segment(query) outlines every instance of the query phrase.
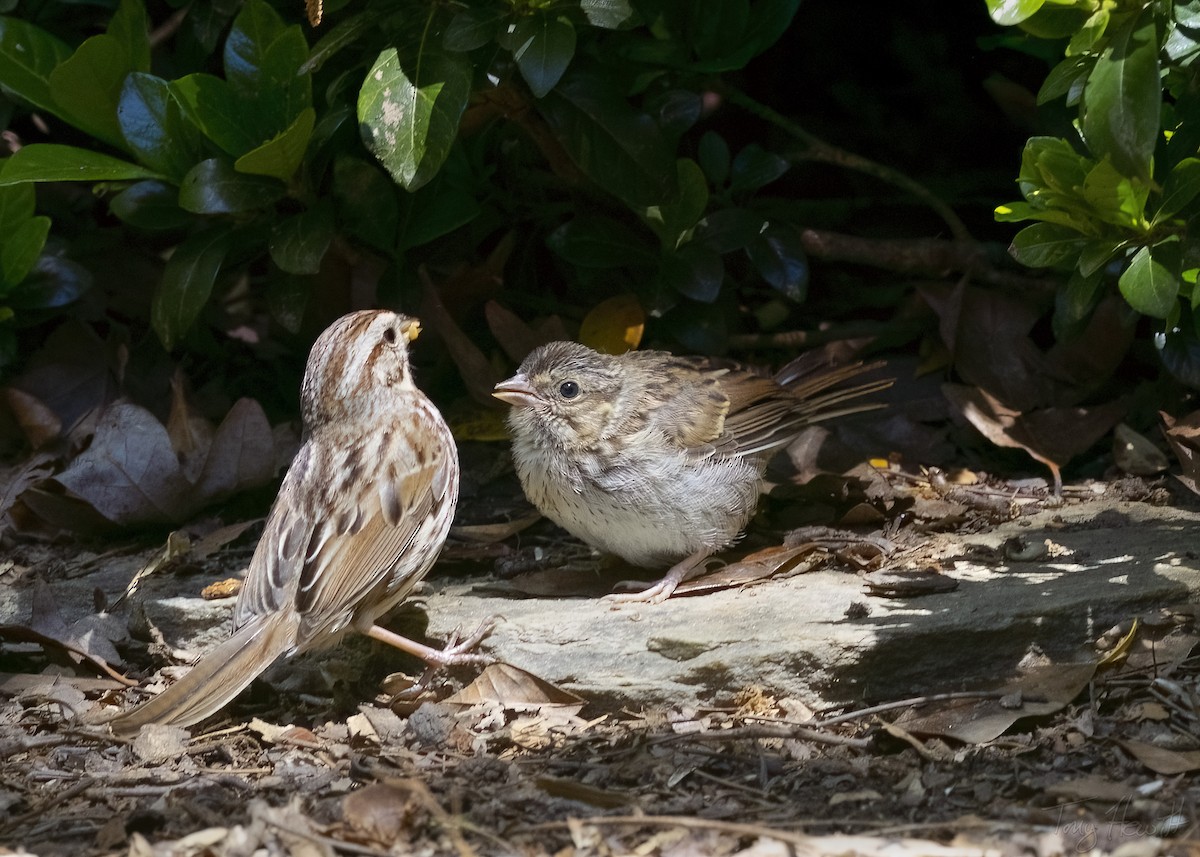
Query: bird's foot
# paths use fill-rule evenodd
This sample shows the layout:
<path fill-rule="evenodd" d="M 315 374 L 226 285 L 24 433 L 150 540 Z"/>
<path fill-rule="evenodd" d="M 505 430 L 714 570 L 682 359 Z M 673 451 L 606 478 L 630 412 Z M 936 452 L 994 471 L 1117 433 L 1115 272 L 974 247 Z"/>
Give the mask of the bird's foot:
<path fill-rule="evenodd" d="M 496 659 L 490 655 L 473 651 L 492 631 L 499 616 L 493 616 L 485 619 L 469 637 L 459 640 L 460 629 L 456 629 L 451 633 L 449 641 L 442 649 L 436 649 L 409 639 L 377 625 L 373 625 L 367 633 L 367 636 L 388 644 L 418 658 L 433 668 L 471 664 L 484 665 L 494 663 Z"/>

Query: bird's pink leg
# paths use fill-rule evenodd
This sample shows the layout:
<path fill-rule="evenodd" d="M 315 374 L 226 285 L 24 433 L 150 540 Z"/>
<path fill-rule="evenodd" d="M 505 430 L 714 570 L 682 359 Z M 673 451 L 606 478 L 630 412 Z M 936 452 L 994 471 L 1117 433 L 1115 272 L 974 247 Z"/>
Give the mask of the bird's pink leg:
<path fill-rule="evenodd" d="M 367 636 L 392 646 L 416 657 L 433 667 L 440 667 L 470 664 L 486 665 L 495 662 L 495 658 L 489 655 L 472 651 L 492 631 L 497 617 L 489 617 L 466 639 L 458 641 L 456 632 L 451 636 L 451 640 L 444 649 L 440 650 L 416 642 L 377 625 L 373 625 L 366 633 Z"/>
<path fill-rule="evenodd" d="M 675 565 L 658 582 L 648 585 L 642 581 L 621 581 L 614 588 L 624 589 L 642 586 L 641 591 L 614 593 L 605 596 L 605 600 L 618 603 L 660 603 L 669 598 L 681 583 L 699 575 L 704 569 L 704 562 L 711 554 L 710 550 L 705 549 L 686 558 Z"/>

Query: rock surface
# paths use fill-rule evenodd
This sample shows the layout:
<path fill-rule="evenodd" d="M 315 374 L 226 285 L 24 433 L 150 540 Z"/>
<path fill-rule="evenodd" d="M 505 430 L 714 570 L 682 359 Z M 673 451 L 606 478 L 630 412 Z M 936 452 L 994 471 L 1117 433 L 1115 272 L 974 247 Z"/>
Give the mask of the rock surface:
<path fill-rule="evenodd" d="M 1089 502 L 1039 511 L 978 535 L 933 535 L 922 554 L 940 557 L 942 570 L 959 582 L 955 591 L 903 599 L 869 596 L 859 575 L 826 569 L 745 588 L 674 599 L 659 605 L 612 605 L 596 598 L 523 598 L 499 594 L 478 580 L 452 580 L 434 575 L 424 597 L 432 637 L 443 638 L 458 626 L 469 631 L 490 614 L 504 617 L 485 646 L 492 654 L 595 701 L 636 708 L 662 702 L 719 703 L 745 686 L 756 685 L 811 705 L 908 696 L 928 689 L 985 688 L 1010 673 L 1033 646 L 1059 660 L 1088 657 L 1094 640 L 1115 623 L 1150 608 L 1176 604 L 1200 596 L 1200 561 L 1191 546 L 1200 528 L 1200 514 L 1194 510 L 1129 503 Z M 208 581 L 168 574 L 150 578 L 143 587 L 145 612 L 176 649 L 198 653 L 226 635 L 233 599 L 215 602 L 177 595 L 197 591 Z M 67 623 L 94 616 L 93 589 L 98 587 L 115 600 L 145 556 L 108 560 L 86 575 L 52 584 L 53 602 Z M 32 589 L 0 586 L 0 622 L 28 622 Z M 1036 549 L 1049 539 L 1050 553 L 1032 561 L 1012 561 L 993 551 L 1014 536 Z"/>

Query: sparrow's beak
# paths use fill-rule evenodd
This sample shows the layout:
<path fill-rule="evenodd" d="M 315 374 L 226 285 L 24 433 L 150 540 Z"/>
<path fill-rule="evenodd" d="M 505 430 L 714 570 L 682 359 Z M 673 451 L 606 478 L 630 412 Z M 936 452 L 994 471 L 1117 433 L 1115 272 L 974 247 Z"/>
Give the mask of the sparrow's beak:
<path fill-rule="evenodd" d="M 400 328 L 401 332 L 405 337 L 408 342 L 413 342 L 419 335 L 421 331 L 420 321 L 414 318 L 410 318 L 402 322 Z"/>
<path fill-rule="evenodd" d="M 492 395 L 500 400 L 517 407 L 533 407 L 539 403 L 539 399 L 534 389 L 523 374 L 518 374 L 509 379 L 498 383 L 495 387 Z"/>

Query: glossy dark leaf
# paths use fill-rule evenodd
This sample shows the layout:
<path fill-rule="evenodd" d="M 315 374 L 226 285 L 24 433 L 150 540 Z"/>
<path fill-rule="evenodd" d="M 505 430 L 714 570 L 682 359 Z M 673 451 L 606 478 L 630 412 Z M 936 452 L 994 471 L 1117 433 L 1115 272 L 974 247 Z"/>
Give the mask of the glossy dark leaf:
<path fill-rule="evenodd" d="M 575 29 L 567 19 L 545 14 L 535 14 L 521 19 L 512 32 L 511 39 L 513 54 L 522 75 L 535 97 L 542 98 L 557 85 L 574 55 L 576 42 Z"/>
<path fill-rule="evenodd" d="M 787 225 L 772 225 L 748 243 L 747 252 L 759 273 L 771 286 L 794 302 L 803 302 L 807 292 L 809 268 L 806 255 L 801 244 L 798 228 Z"/>
<path fill-rule="evenodd" d="M 778 155 L 768 152 L 757 144 L 752 143 L 742 149 L 734 159 L 732 164 L 731 189 L 735 191 L 755 191 L 780 178 L 789 169 L 789 163 Z"/>
<path fill-rule="evenodd" d="M 712 185 L 719 186 L 725 183 L 729 176 L 731 165 L 731 152 L 726 142 L 720 135 L 713 131 L 708 131 L 701 137 L 698 148 L 698 161 Z"/>
<path fill-rule="evenodd" d="M 257 137 L 256 124 L 250 115 L 254 108 L 254 104 L 243 99 L 222 79 L 206 74 L 199 73 L 186 76 L 172 83 L 172 90 L 182 105 L 189 119 L 213 142 L 231 156 L 238 157 L 252 150 L 263 141 Z"/>
<path fill-rule="evenodd" d="M 567 75 L 555 90 L 539 101 L 538 106 L 573 160 L 598 186 L 612 193 L 635 209 L 658 203 L 672 191 L 675 175 L 673 153 L 654 121 L 647 116 L 633 112 L 626 100 L 608 83 L 587 75 Z"/>
<path fill-rule="evenodd" d="M 380 54 L 367 76 L 359 93 L 357 113 L 364 142 L 399 184 L 411 191 L 429 182 L 441 168 L 457 136 L 458 126 L 470 92 L 471 68 L 463 56 L 425 46 L 411 62 L 403 62 L 396 49 L 387 49 Z"/>
<path fill-rule="evenodd" d="M 730 208 L 712 212 L 707 215 L 697 230 L 696 239 L 715 251 L 722 254 L 745 248 L 753 240 L 763 232 L 767 224 L 763 216 L 748 210 L 739 208 Z"/>
<path fill-rule="evenodd" d="M 1163 197 L 1159 209 L 1155 214 L 1155 222 L 1161 221 L 1180 213 L 1200 192 L 1200 158 L 1186 158 L 1178 163 L 1172 170 L 1165 183 L 1163 190 Z"/>
<path fill-rule="evenodd" d="M 479 203 L 469 190 L 449 183 L 443 173 L 432 183 L 413 193 L 404 195 L 401 200 L 401 214 L 398 241 L 398 249 L 405 250 L 420 246 L 448 234 L 474 220 L 483 211 Z"/>
<path fill-rule="evenodd" d="M 337 205 L 338 218 L 344 231 L 371 246 L 390 254 L 395 248 L 399 218 L 395 186 L 382 171 L 372 164 L 356 158 L 342 157 L 335 161 L 333 191 Z"/>
<path fill-rule="evenodd" d="M 690 243 L 674 253 L 663 257 L 660 276 L 663 283 L 680 294 L 700 302 L 711 303 L 719 296 L 724 277 L 724 265 L 719 255 L 705 247 Z"/>
<path fill-rule="evenodd" d="M 282 197 L 286 191 L 284 185 L 277 180 L 237 172 L 227 161 L 213 158 L 200 162 L 185 176 L 180 186 L 179 203 L 184 210 L 200 214 L 225 214 L 245 212 L 265 207 Z"/>
<path fill-rule="evenodd" d="M 204 140 L 199 130 L 184 116 L 182 106 L 168 82 L 155 76 L 141 73 L 127 75 L 120 98 L 118 117 L 126 146 L 144 164 L 178 181 L 206 154 Z"/>
<path fill-rule="evenodd" d="M 663 133 L 677 138 L 693 127 L 700 118 L 703 108 L 702 100 L 699 94 L 688 90 L 674 89 L 663 93 L 646 104 L 647 108 L 657 119 L 658 124 Z"/>
<path fill-rule="evenodd" d="M 51 309 L 64 306 L 77 300 L 93 286 L 93 279 L 90 271 L 75 261 L 60 256 L 43 253 L 37 260 L 31 272 L 7 300 L 16 309 Z"/>
<path fill-rule="evenodd" d="M 1087 322 L 1104 293 L 1102 275 L 1098 272 L 1087 277 L 1074 270 L 1065 288 L 1061 288 L 1057 291 L 1053 324 L 1056 339 L 1061 340 L 1078 333 Z"/>
<path fill-rule="evenodd" d="M 162 280 L 152 302 L 151 323 L 163 346 L 170 352 L 190 328 L 208 300 L 229 247 L 228 227 L 220 226 L 192 235 L 176 249 L 166 264 Z"/>
<path fill-rule="evenodd" d="M 125 78 L 131 70 L 126 49 L 113 37 L 103 34 L 89 38 L 66 60 L 61 63 L 50 75 L 50 90 L 61 115 L 75 126 L 110 145 L 125 148 L 117 113 L 117 108 Z"/>
<path fill-rule="evenodd" d="M 32 144 L 23 147 L 5 161 L 0 177 L 0 186 L 26 182 L 57 181 L 120 181 L 153 178 L 161 179 L 166 177 L 154 170 L 91 150 L 56 144 Z"/>
<path fill-rule="evenodd" d="M 580 0 L 580 7 L 591 25 L 608 29 L 617 29 L 631 17 L 633 12 L 628 0 Z"/>
<path fill-rule="evenodd" d="M 291 179 L 298 169 L 304 157 L 315 123 L 315 111 L 310 107 L 306 107 L 296 117 L 292 124 L 280 134 L 237 159 L 234 167 L 240 172 L 274 177 L 284 181 Z"/>
<path fill-rule="evenodd" d="M 50 230 L 51 222 L 48 217 L 31 217 L 24 220 L 0 236 L 0 285 L 7 287 L 6 291 L 22 282 L 32 269 L 40 256 Z"/>
<path fill-rule="evenodd" d="M 31 183 L 24 183 L 0 188 L 0 239 L 34 216 L 36 204 L 36 193 L 34 187 Z"/>
<path fill-rule="evenodd" d="M 223 55 L 226 80 L 240 92 L 252 97 L 261 95 L 261 89 L 265 82 L 264 69 L 267 51 L 275 40 L 284 33 L 286 27 L 277 12 L 264 0 L 246 0 L 234 22 L 225 42 Z"/>
<path fill-rule="evenodd" d="M 269 250 L 273 260 L 282 270 L 294 274 L 314 274 L 318 272 L 322 260 L 335 233 L 335 226 L 332 203 L 325 201 L 309 210 L 282 220 L 272 229 L 269 241 Z"/>
<path fill-rule="evenodd" d="M 582 214 L 554 230 L 547 238 L 547 244 L 553 251 L 572 264 L 580 267 L 603 269 L 622 267 L 633 261 L 651 263 L 654 258 L 644 240 L 623 224 L 611 218 L 596 215 Z"/>
<path fill-rule="evenodd" d="M 1080 233 L 1068 227 L 1050 223 L 1036 223 L 1023 229 L 1015 236 L 1010 248 L 1010 253 L 1022 264 L 1032 267 L 1052 267 L 1067 263 L 1074 264 L 1087 241 Z"/>
<path fill-rule="evenodd" d="M 506 16 L 504 10 L 493 7 L 487 8 L 467 7 L 458 12 L 447 27 L 443 39 L 443 45 L 447 51 L 466 52 L 481 47 L 495 39 Z"/>
<path fill-rule="evenodd" d="M 151 230 L 165 230 L 179 228 L 191 222 L 193 216 L 179 208 L 177 187 L 160 181 L 147 180 L 129 186 L 110 200 L 110 210 L 123 221 L 139 228 Z"/>
<path fill-rule="evenodd" d="M 27 21 L 0 17 L 0 88 L 33 106 L 57 115 L 59 110 L 50 90 L 50 77 L 55 68 L 73 53 L 69 45 Z"/>
<path fill-rule="evenodd" d="M 1134 309 L 1143 314 L 1158 318 L 1166 318 L 1176 306 L 1179 289 L 1178 259 L 1170 260 L 1167 246 L 1160 245 L 1155 247 L 1144 247 L 1135 254 L 1128 267 L 1118 280 L 1120 292 Z"/>
<path fill-rule="evenodd" d="M 1146 9 L 1115 32 L 1089 77 L 1084 96 L 1082 131 L 1089 148 L 1098 159 L 1108 155 L 1117 169 L 1126 175 L 1150 179 L 1150 163 L 1159 133 L 1159 119 L 1162 101 L 1159 61 L 1159 48 L 1153 7 Z"/>

